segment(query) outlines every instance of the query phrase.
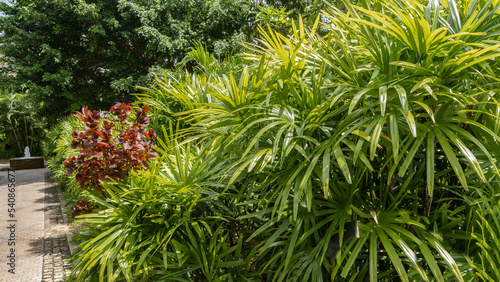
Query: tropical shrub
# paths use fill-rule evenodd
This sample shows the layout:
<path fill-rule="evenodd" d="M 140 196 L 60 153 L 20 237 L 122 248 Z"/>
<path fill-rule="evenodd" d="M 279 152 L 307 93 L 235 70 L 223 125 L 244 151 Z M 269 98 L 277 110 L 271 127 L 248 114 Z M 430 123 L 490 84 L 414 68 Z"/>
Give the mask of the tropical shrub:
<path fill-rule="evenodd" d="M 104 209 L 98 213 L 81 216 L 86 228 L 80 237 L 84 242 L 75 257 L 77 279 L 213 281 L 247 280 L 254 281 L 408 281 L 497 279 L 500 266 L 496 251 L 499 219 L 496 196 L 499 180 L 500 106 L 497 101 L 499 64 L 500 7 L 493 2 L 467 1 L 427 2 L 395 0 L 364 2 L 358 6 L 346 2 L 344 10 L 332 7 L 310 27 L 291 22 L 292 34 L 285 36 L 270 29 L 260 28 L 261 40 L 242 56 L 252 63 L 240 70 L 224 73 L 212 66 L 213 60 L 198 61 L 202 72 L 167 74 L 141 96 L 140 100 L 157 108 L 181 122 L 182 126 L 161 134 L 159 156 L 151 170 L 135 173 L 124 183 L 105 183 L 103 188 L 113 197 L 107 199 L 93 198 Z M 328 33 L 317 34 L 320 23 Z M 167 106 L 176 103 L 177 113 Z"/>
<path fill-rule="evenodd" d="M 201 146 L 197 148 L 179 144 L 174 140 L 162 140 L 159 156 L 147 170 L 134 171 L 122 183 L 104 182 L 103 187 L 110 196 L 105 199 L 89 193 L 89 199 L 100 206 L 99 213 L 81 215 L 78 220 L 83 223 L 77 239 L 83 241 L 80 250 L 73 257 L 75 266 L 72 279 L 93 281 L 102 280 L 110 281 L 119 280 L 135 281 L 152 279 L 154 281 L 188 279 L 204 281 L 226 281 L 230 277 L 247 277 L 252 259 L 251 251 L 243 249 L 243 237 L 234 241 L 235 235 L 227 230 L 238 231 L 233 226 L 235 218 L 227 204 L 233 201 L 232 194 L 224 194 L 212 188 L 222 188 L 226 185 L 220 181 L 222 170 L 227 159 L 213 150 L 211 146 Z"/>
<path fill-rule="evenodd" d="M 81 187 L 99 191 L 103 191 L 101 181 L 124 179 L 128 176 L 129 170 L 147 169 L 149 160 L 157 154 L 153 150 L 152 143 L 156 135 L 153 129 L 146 130 L 149 123 L 147 113 L 150 109 L 149 105 L 141 108 L 122 103 L 117 103 L 109 110 L 117 119 L 108 117 L 101 120 L 101 114 L 97 111 L 91 111 L 86 107 L 82 107 L 82 111 L 76 114 L 86 126 L 86 131 L 78 132 L 74 131 L 72 135 L 74 139 L 71 144 L 72 149 L 79 148 L 79 154 L 68 158 L 64 163 L 68 176 L 74 174 Z M 130 115 L 133 110 L 134 114 Z"/>
<path fill-rule="evenodd" d="M 204 90 L 200 88 L 203 83 L 196 80 L 196 74 L 202 74 L 208 77 L 214 74 L 223 75 L 221 74 L 239 73 L 245 66 L 248 62 L 244 60 L 239 56 L 230 56 L 222 60 L 209 53 L 200 43 L 197 43 L 180 63 L 178 71 L 163 70 L 163 72 L 155 75 L 156 83 L 150 87 L 140 87 L 144 94 L 136 94 L 141 97 L 141 101 L 148 104 L 152 109 L 149 113 L 151 124 L 157 134 L 162 138 L 162 127 L 169 124 L 175 124 L 181 128 L 189 127 L 190 122 L 179 118 L 175 114 L 192 108 L 183 103 L 179 102 L 175 97 L 164 95 L 165 89 L 169 89 L 171 83 L 175 83 L 179 91 L 190 93 L 187 95 L 197 96 L 200 91 Z M 191 74 L 184 69 L 189 65 L 194 74 Z M 189 78 L 193 75 L 193 79 Z"/>

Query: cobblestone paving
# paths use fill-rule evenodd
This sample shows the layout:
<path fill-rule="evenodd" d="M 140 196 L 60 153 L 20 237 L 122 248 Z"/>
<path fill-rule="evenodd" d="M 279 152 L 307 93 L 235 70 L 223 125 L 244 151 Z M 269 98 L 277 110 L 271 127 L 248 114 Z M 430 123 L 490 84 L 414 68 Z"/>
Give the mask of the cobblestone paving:
<path fill-rule="evenodd" d="M 57 186 L 52 182 L 49 173 L 46 174 L 45 205 L 45 219 L 44 242 L 43 251 L 44 249 L 43 262 L 43 281 L 65 281 L 71 271 L 71 266 L 67 261 L 70 255 L 70 250 L 66 235 L 68 231 L 67 227 L 64 223 L 59 192 Z"/>
<path fill-rule="evenodd" d="M 8 182 L 7 171 L 0 168 L 0 176 L 4 176 L 0 181 L 0 282 L 65 281 L 71 271 L 71 267 L 67 261 L 70 254 L 67 238 L 69 232 L 68 225 L 64 224 L 59 191 L 55 184 L 46 180 L 47 169 L 22 170 L 14 172 L 16 185 L 15 200 L 15 214 L 13 218 L 7 211 L 8 207 Z M 11 259 L 7 257 L 12 252 L 11 248 L 15 248 L 15 273 L 7 272 L 11 268 L 8 264 Z M 9 231 L 9 224 L 15 224 L 15 246 L 9 246 L 8 244 L 13 232 Z"/>

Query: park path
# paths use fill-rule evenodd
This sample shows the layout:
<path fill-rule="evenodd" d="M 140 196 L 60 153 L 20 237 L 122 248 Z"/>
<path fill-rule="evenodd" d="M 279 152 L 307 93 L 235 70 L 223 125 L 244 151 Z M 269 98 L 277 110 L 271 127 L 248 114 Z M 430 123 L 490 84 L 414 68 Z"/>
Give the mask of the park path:
<path fill-rule="evenodd" d="M 38 169 L 11 171 L 7 171 L 8 165 L 0 163 L 0 282 L 59 281 L 65 281 L 71 270 L 71 266 L 67 261 L 70 255 L 70 250 L 68 242 L 69 229 L 63 211 L 61 194 L 56 184 L 51 180 L 49 171 L 45 169 Z M 9 183 L 11 187 L 15 184 L 15 194 L 8 194 Z M 16 204 L 9 206 L 9 201 Z"/>

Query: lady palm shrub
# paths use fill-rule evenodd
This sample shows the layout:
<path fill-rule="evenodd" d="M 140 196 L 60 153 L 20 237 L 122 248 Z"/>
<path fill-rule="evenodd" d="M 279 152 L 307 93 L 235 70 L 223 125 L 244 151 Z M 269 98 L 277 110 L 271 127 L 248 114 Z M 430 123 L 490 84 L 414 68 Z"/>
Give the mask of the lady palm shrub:
<path fill-rule="evenodd" d="M 497 203 L 493 200 L 498 184 L 500 109 L 497 101 L 499 64 L 500 7 L 492 2 L 467 1 L 425 2 L 396 0 L 365 2 L 359 6 L 346 3 L 343 11 L 332 6 L 311 28 L 293 22 L 290 37 L 261 27 L 261 40 L 242 56 L 251 64 L 241 70 L 225 72 L 215 67 L 218 63 L 200 50 L 194 50 L 201 72 L 168 73 L 140 97 L 141 101 L 151 105 L 155 114 L 172 116 L 183 125 L 175 132 L 159 134 L 158 142 L 163 144 L 158 158 L 148 171 L 135 173 L 124 183 L 105 183 L 103 187 L 112 197 L 105 199 L 93 198 L 104 209 L 98 213 L 80 217 L 87 223 L 81 237 L 84 242 L 76 256 L 75 278 L 95 280 L 214 281 L 248 280 L 255 281 L 332 281 L 454 280 L 497 279 L 499 266 L 495 249 L 498 244 Z"/>
<path fill-rule="evenodd" d="M 179 145 L 174 139 L 162 144 L 161 157 L 156 160 L 147 171 L 132 172 L 129 178 L 122 183 L 103 182 L 104 189 L 111 196 L 105 199 L 89 194 L 89 198 L 101 207 L 98 213 L 84 215 L 79 217 L 80 222 L 85 223 L 80 229 L 78 239 L 83 242 L 74 257 L 75 268 L 72 276 L 74 280 L 105 281 L 125 280 L 130 281 L 168 281 L 172 280 L 225 281 L 231 278 L 245 277 L 248 273 L 253 259 L 252 250 L 243 248 L 243 234 L 237 234 L 237 229 L 232 226 L 236 222 L 229 205 L 233 201 L 230 194 L 221 193 L 225 184 L 220 181 L 226 161 L 223 156 L 213 151 L 209 145 L 196 147 Z"/>
<path fill-rule="evenodd" d="M 210 101 L 199 100 L 205 97 L 202 93 L 209 91 L 205 87 L 208 85 L 206 79 L 212 77 L 212 74 L 222 75 L 231 73 L 235 74 L 240 72 L 243 69 L 246 62 L 239 56 L 233 57 L 228 57 L 224 60 L 219 60 L 213 55 L 209 53 L 198 43 L 186 56 L 179 66 L 184 68 L 190 65 L 193 70 L 192 74 L 182 68 L 174 71 L 168 70 L 164 70 L 162 74 L 156 74 L 156 82 L 154 86 L 148 87 L 140 87 L 144 92 L 144 94 L 136 94 L 141 98 L 141 102 L 148 104 L 153 108 L 150 113 L 151 125 L 158 134 L 160 138 L 169 138 L 166 136 L 162 136 L 162 129 L 165 125 L 172 124 L 176 124 L 178 128 L 185 128 L 191 125 L 189 121 L 179 118 L 176 113 L 195 108 L 194 104 L 188 99 L 181 102 L 177 99 L 182 99 L 187 96 L 198 102 L 208 102 Z M 164 95 L 165 91 L 172 88 L 172 84 L 175 84 L 175 92 L 179 92 L 179 95 Z"/>
<path fill-rule="evenodd" d="M 479 278 L 484 281 L 497 281 L 500 277 L 500 255 L 499 251 L 500 243 L 499 239 L 500 229 L 500 208 L 498 194 L 498 183 L 495 185 L 487 185 L 487 189 L 477 190 L 478 196 L 476 200 L 470 203 L 475 207 L 471 212 L 471 221 L 473 230 L 471 234 L 474 243 L 469 252 L 471 255 L 470 261 Z"/>

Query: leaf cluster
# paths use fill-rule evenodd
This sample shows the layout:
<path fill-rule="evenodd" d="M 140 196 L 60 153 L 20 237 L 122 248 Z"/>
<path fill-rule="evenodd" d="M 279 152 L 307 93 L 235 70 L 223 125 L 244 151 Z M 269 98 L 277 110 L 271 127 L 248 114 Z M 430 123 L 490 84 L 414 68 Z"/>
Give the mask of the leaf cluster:
<path fill-rule="evenodd" d="M 86 130 L 81 132 L 74 131 L 72 135 L 74 139 L 71 144 L 72 149 L 80 148 L 78 156 L 69 157 L 64 163 L 69 177 L 75 173 L 75 179 L 79 182 L 81 187 L 93 190 L 103 191 L 101 181 L 125 179 L 128 175 L 129 171 L 148 168 L 148 161 L 156 156 L 152 143 L 156 135 L 153 129 L 146 130 L 149 123 L 147 113 L 150 109 L 149 105 L 141 108 L 122 103 L 116 103 L 109 112 L 117 118 L 108 117 L 102 120 L 99 111 L 90 111 L 87 107 L 83 107 L 81 112 L 76 113 L 78 117 L 86 126 Z"/>
<path fill-rule="evenodd" d="M 158 115 L 174 117 L 179 126 L 167 132 L 161 123 L 156 123 L 161 151 L 153 169 L 135 174 L 125 183 L 106 183 L 104 187 L 113 197 L 100 200 L 101 212 L 80 217 L 88 224 L 82 236 L 84 242 L 76 256 L 78 279 L 212 281 L 244 280 L 249 281 L 432 281 L 491 279 L 498 277 L 498 252 L 493 251 L 497 243 L 497 203 L 494 197 L 499 181 L 500 106 L 498 102 L 499 6 L 490 1 L 441 2 L 396 1 L 364 1 L 357 6 L 344 1 L 344 9 L 329 7 L 324 13 L 322 27 L 327 33 L 319 33 L 320 19 L 309 25 L 300 20 L 290 23 L 292 34 L 284 35 L 269 28 L 259 27 L 260 37 L 258 44 L 247 44 L 247 52 L 240 55 L 251 64 L 226 72 L 221 63 L 202 50 L 194 50 L 192 58 L 198 58 L 196 72 L 165 73 L 139 99 L 152 106 Z"/>

